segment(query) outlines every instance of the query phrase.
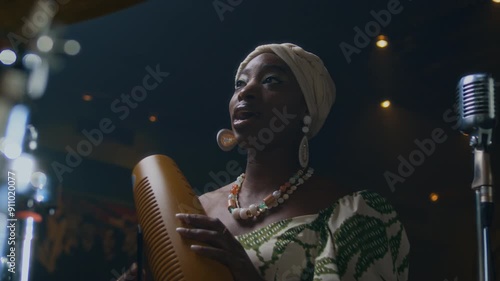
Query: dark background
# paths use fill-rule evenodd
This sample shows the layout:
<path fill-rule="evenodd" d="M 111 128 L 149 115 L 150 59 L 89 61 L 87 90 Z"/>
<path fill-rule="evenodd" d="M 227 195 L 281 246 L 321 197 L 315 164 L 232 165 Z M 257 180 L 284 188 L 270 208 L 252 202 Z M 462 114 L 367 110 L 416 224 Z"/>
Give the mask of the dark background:
<path fill-rule="evenodd" d="M 323 129 L 311 142 L 311 164 L 321 174 L 331 176 L 354 190 L 371 189 L 388 198 L 398 210 L 411 242 L 410 280 L 476 280 L 476 249 L 473 193 L 470 188 L 472 177 L 472 157 L 467 138 L 452 128 L 455 123 L 442 116 L 454 106 L 456 84 L 463 75 L 478 72 L 489 72 L 500 81 L 500 4 L 489 1 L 420 1 L 400 0 L 402 11 L 394 15 L 381 32 L 389 37 L 389 48 L 376 49 L 374 39 L 348 62 L 340 47 L 342 41 L 354 46 L 355 27 L 363 28 L 374 19 L 369 11 L 387 9 L 388 1 L 185 1 L 155 1 L 142 3 L 112 14 L 55 28 L 59 37 L 78 40 L 82 46 L 82 52 L 74 57 L 58 57 L 45 96 L 34 103 L 32 120 L 40 132 L 40 146 L 36 155 L 51 177 L 53 195 L 48 201 L 55 203 L 73 198 L 105 208 L 108 204 L 133 211 L 130 175 L 132 167 L 142 158 L 153 153 L 167 154 L 176 161 L 194 188 L 202 194 L 210 183 L 223 183 L 227 161 L 236 160 L 244 167 L 244 158 L 236 152 L 224 153 L 218 147 L 214 139 L 219 129 L 229 127 L 228 101 L 232 93 L 234 75 L 239 62 L 259 44 L 277 42 L 292 42 L 320 56 L 329 70 L 337 86 L 337 100 Z M 64 164 L 68 146 L 74 149 L 84 137 L 81 130 L 95 129 L 102 118 L 110 118 L 116 127 L 71 173 L 65 173 L 60 183 L 52 167 L 55 161 Z M 414 172 L 392 190 L 383 175 L 388 171 L 397 174 L 400 155 L 406 159 L 417 147 L 415 140 L 430 139 L 434 129 L 442 129 L 446 137 Z M 121 121 L 110 106 L 122 93 L 129 94 L 133 87 L 142 84 L 147 65 L 171 74 Z M 102 236 L 111 218 L 120 217 L 120 213 L 108 211 L 105 216 L 94 210 L 88 211 L 90 224 L 98 224 Z M 496 271 L 500 271 L 500 214 L 497 208 L 492 235 Z M 57 270 L 76 275 L 91 269 L 74 267 L 69 263 L 58 265 Z M 113 279 L 113 268 L 95 268 L 102 281 Z M 494 140 L 497 147 L 492 153 L 493 174 L 499 176 L 498 140 Z M 220 16 L 214 7 L 216 3 L 237 4 Z M 133 218 L 115 226 L 131 233 Z M 392 107 L 382 110 L 379 103 L 390 98 Z M 431 191 L 440 194 L 437 203 L 429 200 Z M 81 99 L 84 94 L 92 94 L 93 100 L 88 102 Z M 149 114 L 156 114 L 158 122 L 148 122 Z M 57 201 L 58 190 L 67 196 Z M 88 258 L 89 266 L 99 262 Z M 122 261 L 128 263 L 133 256 Z"/>

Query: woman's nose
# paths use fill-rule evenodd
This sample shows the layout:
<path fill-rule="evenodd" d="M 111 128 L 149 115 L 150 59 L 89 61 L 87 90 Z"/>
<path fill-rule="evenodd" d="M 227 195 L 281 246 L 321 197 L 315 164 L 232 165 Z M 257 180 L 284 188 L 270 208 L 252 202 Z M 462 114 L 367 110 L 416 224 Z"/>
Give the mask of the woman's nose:
<path fill-rule="evenodd" d="M 238 99 L 239 101 L 244 100 L 248 100 L 255 99 L 257 96 L 259 91 L 258 86 L 256 83 L 252 82 L 250 82 L 242 88 L 239 92 L 238 95 Z"/>

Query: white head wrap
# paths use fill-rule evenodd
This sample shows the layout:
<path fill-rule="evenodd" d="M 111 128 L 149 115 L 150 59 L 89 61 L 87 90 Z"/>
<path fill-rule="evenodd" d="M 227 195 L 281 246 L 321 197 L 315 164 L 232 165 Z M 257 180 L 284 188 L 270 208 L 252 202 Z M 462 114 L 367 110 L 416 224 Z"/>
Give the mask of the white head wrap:
<path fill-rule="evenodd" d="M 322 127 L 326 119 L 335 100 L 336 92 L 336 87 L 328 71 L 319 57 L 311 53 L 304 50 L 299 46 L 289 43 L 271 44 L 259 46 L 245 58 L 238 68 L 235 80 L 237 80 L 241 72 L 252 59 L 263 53 L 274 53 L 284 61 L 292 70 L 305 98 L 309 113 L 312 120 L 308 137 L 311 138 L 315 136 Z"/>

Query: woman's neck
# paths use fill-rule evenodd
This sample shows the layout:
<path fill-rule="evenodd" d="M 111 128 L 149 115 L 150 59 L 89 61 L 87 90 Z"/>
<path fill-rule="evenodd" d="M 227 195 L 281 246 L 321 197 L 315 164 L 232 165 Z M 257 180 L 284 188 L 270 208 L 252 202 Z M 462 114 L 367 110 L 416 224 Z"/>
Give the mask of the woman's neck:
<path fill-rule="evenodd" d="M 245 173 L 245 177 L 240 194 L 242 201 L 253 201 L 256 199 L 261 200 L 266 196 L 276 190 L 279 186 L 283 184 L 300 169 L 300 165 L 298 163 L 298 146 L 288 145 L 264 151 L 258 151 L 254 154 L 249 154 L 247 158 L 247 164 Z"/>

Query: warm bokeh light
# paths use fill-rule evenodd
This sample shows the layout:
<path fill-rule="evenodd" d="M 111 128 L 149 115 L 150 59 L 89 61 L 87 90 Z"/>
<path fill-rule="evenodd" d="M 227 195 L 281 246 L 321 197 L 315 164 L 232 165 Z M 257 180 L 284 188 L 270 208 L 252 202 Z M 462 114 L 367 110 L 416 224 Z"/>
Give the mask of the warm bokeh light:
<path fill-rule="evenodd" d="M 384 48 L 388 46 L 388 41 L 387 37 L 383 35 L 379 35 L 377 38 L 377 39 L 376 43 L 377 47 L 382 48 Z"/>
<path fill-rule="evenodd" d="M 386 100 L 382 102 L 381 105 L 382 108 L 386 108 L 390 107 L 391 103 L 389 100 Z"/>
<path fill-rule="evenodd" d="M 437 202 L 439 199 L 439 195 L 436 193 L 431 193 L 429 197 L 432 202 Z"/>
<path fill-rule="evenodd" d="M 152 122 L 156 122 L 158 119 L 156 115 L 150 115 L 149 117 L 149 121 Z"/>
<path fill-rule="evenodd" d="M 83 100 L 88 102 L 92 100 L 93 99 L 92 95 L 88 94 L 84 94 L 82 97 Z"/>
<path fill-rule="evenodd" d="M 500 0 L 491 0 L 495 3 L 500 3 Z"/>

